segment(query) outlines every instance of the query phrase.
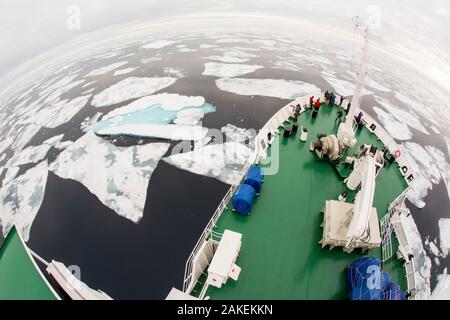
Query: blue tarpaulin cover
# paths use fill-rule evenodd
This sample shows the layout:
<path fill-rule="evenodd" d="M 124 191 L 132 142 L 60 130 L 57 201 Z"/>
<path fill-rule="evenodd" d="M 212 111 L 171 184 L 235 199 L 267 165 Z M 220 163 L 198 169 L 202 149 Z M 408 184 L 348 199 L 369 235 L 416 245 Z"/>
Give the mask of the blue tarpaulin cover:
<path fill-rule="evenodd" d="M 404 299 L 405 295 L 397 284 L 392 283 L 390 274 L 381 270 L 381 263 L 379 259 L 368 257 L 364 257 L 354 262 L 347 267 L 347 282 L 349 290 L 349 300 L 397 300 Z"/>
<path fill-rule="evenodd" d="M 254 165 L 250 167 L 244 180 L 244 183 L 250 185 L 255 189 L 256 193 L 260 192 L 261 185 L 263 181 L 263 173 L 262 168 L 258 165 Z"/>
<path fill-rule="evenodd" d="M 250 185 L 246 184 L 241 184 L 232 198 L 232 203 L 235 210 L 241 214 L 248 215 L 249 215 L 251 210 L 254 198 L 256 194 L 256 192 L 254 188 Z"/>

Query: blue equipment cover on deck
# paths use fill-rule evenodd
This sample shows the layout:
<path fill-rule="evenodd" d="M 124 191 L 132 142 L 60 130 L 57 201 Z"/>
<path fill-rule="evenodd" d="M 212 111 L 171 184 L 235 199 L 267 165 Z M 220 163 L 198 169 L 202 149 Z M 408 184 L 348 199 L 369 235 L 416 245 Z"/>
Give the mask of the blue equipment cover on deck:
<path fill-rule="evenodd" d="M 397 284 L 392 283 L 390 274 L 381 270 L 381 263 L 379 259 L 368 257 L 364 257 L 354 262 L 347 267 L 347 282 L 349 290 L 349 300 L 397 300 L 404 299 L 405 295 Z"/>
<path fill-rule="evenodd" d="M 250 185 L 255 189 L 256 193 L 260 192 L 261 185 L 263 181 L 263 173 L 262 168 L 258 165 L 254 165 L 250 167 L 244 180 L 244 183 Z"/>
<path fill-rule="evenodd" d="M 241 214 L 248 215 L 249 215 L 251 210 L 254 198 L 256 194 L 256 192 L 254 188 L 250 185 L 246 184 L 241 184 L 232 198 L 232 203 L 235 210 Z"/>

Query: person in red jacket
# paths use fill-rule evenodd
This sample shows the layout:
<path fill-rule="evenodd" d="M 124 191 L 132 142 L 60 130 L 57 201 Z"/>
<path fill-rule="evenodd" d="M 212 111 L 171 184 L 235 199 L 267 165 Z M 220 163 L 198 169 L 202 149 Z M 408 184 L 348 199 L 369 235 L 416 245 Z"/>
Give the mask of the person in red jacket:
<path fill-rule="evenodd" d="M 314 102 L 314 96 L 311 96 L 309 102 L 310 102 L 310 106 L 312 109 Z"/>
<path fill-rule="evenodd" d="M 314 107 L 312 115 L 313 118 L 316 118 L 317 115 L 321 104 L 320 99 L 319 97 L 314 103 Z"/>

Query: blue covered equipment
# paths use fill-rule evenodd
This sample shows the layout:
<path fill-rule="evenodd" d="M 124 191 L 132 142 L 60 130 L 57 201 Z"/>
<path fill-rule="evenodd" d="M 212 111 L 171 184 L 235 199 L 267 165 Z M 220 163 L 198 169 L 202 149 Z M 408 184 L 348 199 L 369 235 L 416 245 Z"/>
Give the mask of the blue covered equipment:
<path fill-rule="evenodd" d="M 241 214 L 245 215 L 249 215 L 251 210 L 256 193 L 255 189 L 250 185 L 246 184 L 241 184 L 232 198 L 232 203 L 235 210 Z"/>
<path fill-rule="evenodd" d="M 392 282 L 389 273 L 382 271 L 380 260 L 372 257 L 364 257 L 354 262 L 347 267 L 347 282 L 349 290 L 349 300 L 398 300 L 405 299 L 405 293 L 401 291 L 398 285 Z"/>
<path fill-rule="evenodd" d="M 263 180 L 263 173 L 262 168 L 258 165 L 252 165 L 249 169 L 246 176 L 244 180 L 244 183 L 249 185 L 253 187 L 255 190 L 257 194 L 259 194 Z"/>

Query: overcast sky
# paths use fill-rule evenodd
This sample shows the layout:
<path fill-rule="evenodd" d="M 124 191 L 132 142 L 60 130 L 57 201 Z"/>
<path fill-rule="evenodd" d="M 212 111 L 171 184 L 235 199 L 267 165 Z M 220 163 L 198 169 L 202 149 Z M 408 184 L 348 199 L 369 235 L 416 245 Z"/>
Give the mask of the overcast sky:
<path fill-rule="evenodd" d="M 264 14 L 278 17 L 310 19 L 312 23 L 326 23 L 332 26 L 349 24 L 352 16 L 365 14 L 368 7 L 373 6 L 379 10 L 380 28 L 379 32 L 383 40 L 400 49 L 422 69 L 426 69 L 430 76 L 447 82 L 450 89 L 450 18 L 450 1 L 446 0 L 370 0 L 316 0 L 312 1 L 298 0 L 242 0 L 208 0 L 204 1 L 192 0 L 68 0 L 0 0 L 1 5 L 0 16 L 0 75 L 3 75 L 27 60 L 56 46 L 71 40 L 80 35 L 113 25 L 133 22 L 152 21 L 162 18 L 171 18 L 175 20 L 177 16 L 211 12 L 217 13 Z M 80 8 L 81 25 L 80 29 L 68 29 L 67 24 L 69 16 L 67 11 L 73 4 Z"/>

